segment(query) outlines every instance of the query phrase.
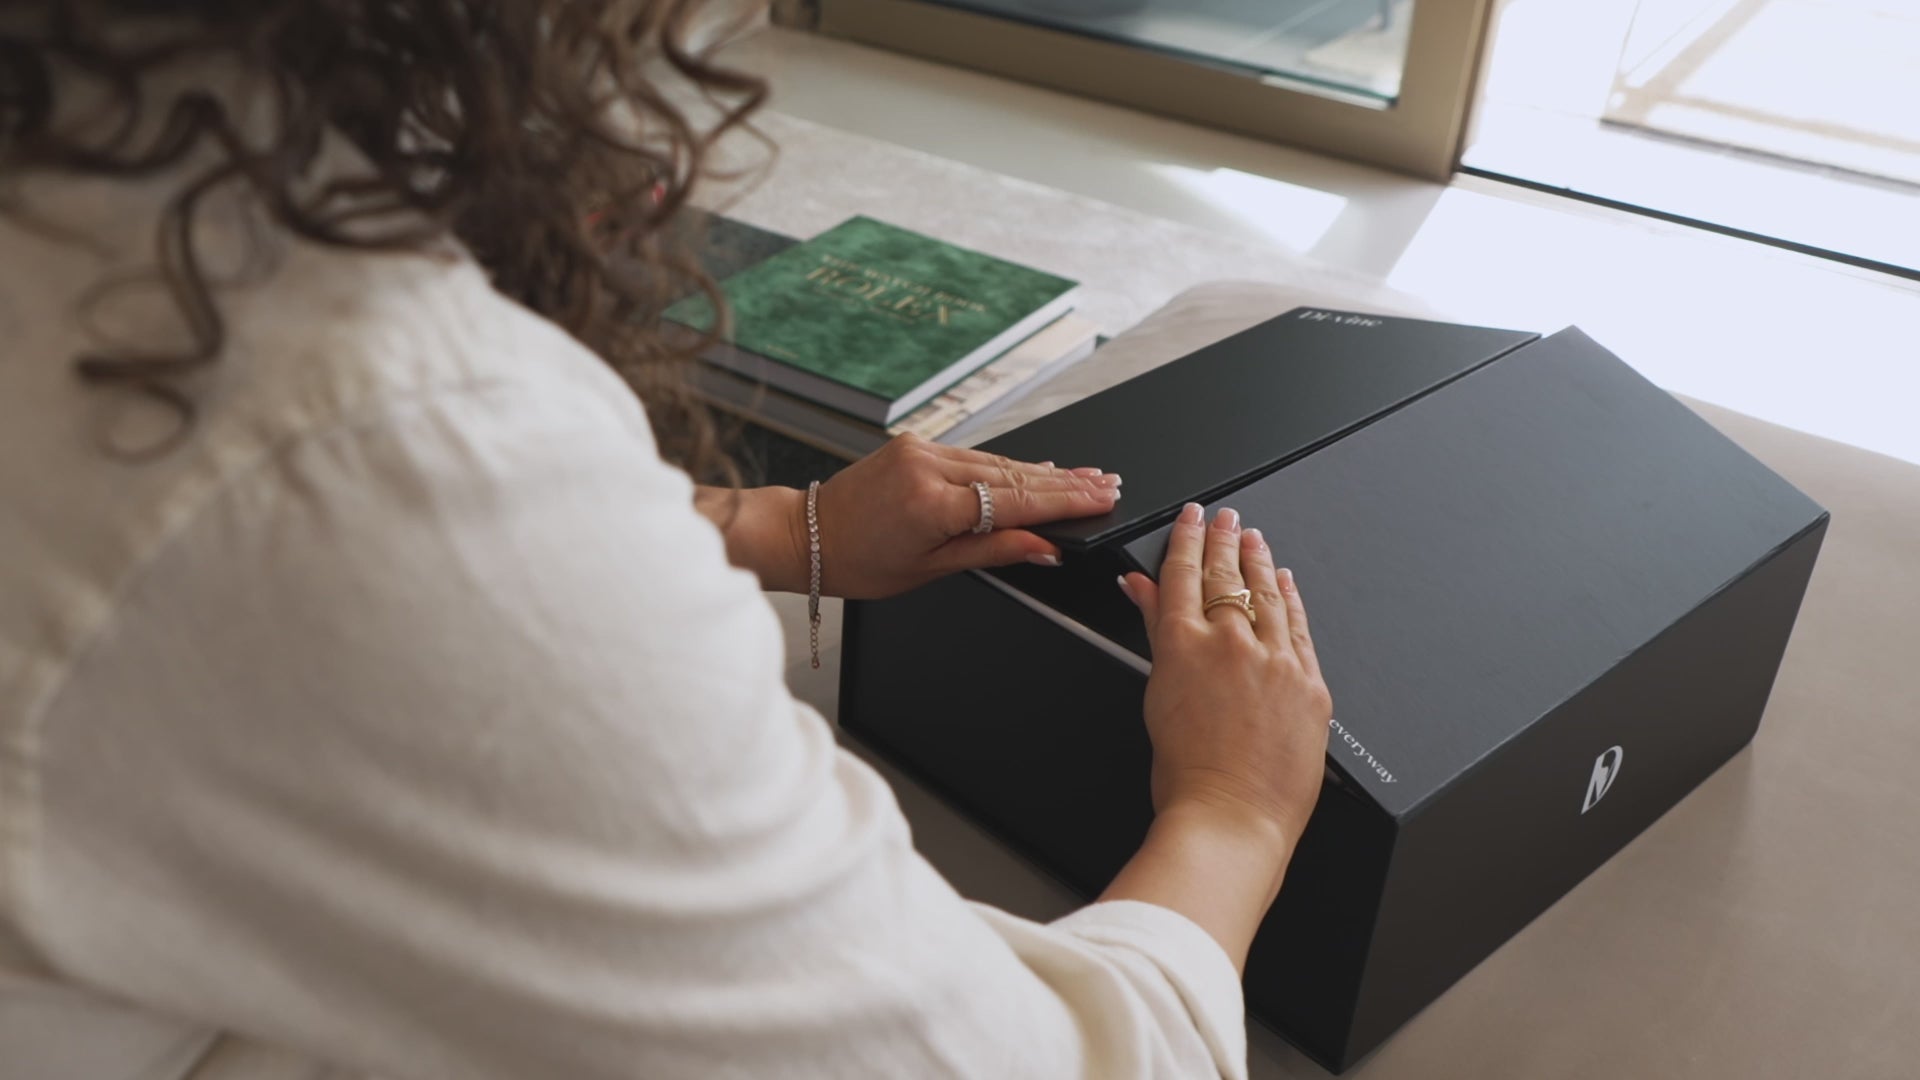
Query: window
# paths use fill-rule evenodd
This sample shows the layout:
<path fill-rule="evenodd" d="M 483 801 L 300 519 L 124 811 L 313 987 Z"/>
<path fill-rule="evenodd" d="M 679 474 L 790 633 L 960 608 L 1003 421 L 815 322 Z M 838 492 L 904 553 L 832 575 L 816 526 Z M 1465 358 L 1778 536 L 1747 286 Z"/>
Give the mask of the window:
<path fill-rule="evenodd" d="M 828 33 L 1208 124 L 1284 141 L 1435 178 L 1452 174 L 1489 0 L 822 0 L 822 29 Z"/>
<path fill-rule="evenodd" d="M 1910 0 L 1581 0 L 1502 0 L 1489 41 L 1485 85 L 1461 164 L 1470 171 L 1608 201 L 1913 276 L 1920 270 L 1920 31 L 1920 5 Z"/>

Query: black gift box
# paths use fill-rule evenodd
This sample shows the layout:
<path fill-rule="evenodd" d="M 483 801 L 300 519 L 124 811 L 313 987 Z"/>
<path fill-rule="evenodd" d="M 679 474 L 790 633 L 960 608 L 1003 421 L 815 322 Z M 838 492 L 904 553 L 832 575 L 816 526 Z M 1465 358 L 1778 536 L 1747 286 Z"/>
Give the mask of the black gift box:
<path fill-rule="evenodd" d="M 1825 511 L 1576 329 L 1548 336 L 1301 308 L 1022 427 L 986 447 L 1020 459 L 1098 465 L 1127 479 L 1116 513 L 1049 531 L 1068 553 L 1062 569 L 1024 567 L 952 577 L 897 599 L 847 605 L 840 723 L 1083 895 L 1096 895 L 1137 847 L 1151 819 L 1141 701 L 1151 657 L 1137 614 L 1113 582 L 1122 569 L 1157 570 L 1170 519 L 1187 500 L 1237 508 L 1297 576 L 1335 707 L 1325 788 L 1246 969 L 1248 1010 L 1321 1063 L 1340 1071 L 1369 1051 L 1684 796 L 1754 736 L 1826 528 Z"/>

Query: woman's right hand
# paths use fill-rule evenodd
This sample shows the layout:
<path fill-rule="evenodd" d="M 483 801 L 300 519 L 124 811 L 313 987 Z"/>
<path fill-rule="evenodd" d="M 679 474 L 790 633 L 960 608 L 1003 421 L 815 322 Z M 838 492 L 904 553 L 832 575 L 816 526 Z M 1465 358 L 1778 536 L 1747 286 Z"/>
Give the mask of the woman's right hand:
<path fill-rule="evenodd" d="M 1290 850 L 1315 805 L 1323 774 L 1332 702 L 1320 672 L 1302 603 L 1289 571 L 1276 570 L 1270 550 L 1258 530 L 1243 530 L 1236 512 L 1225 508 L 1207 525 L 1197 504 L 1188 504 L 1175 522 L 1158 584 L 1142 574 L 1127 575 L 1121 583 L 1142 612 L 1152 646 L 1153 666 L 1146 690 L 1145 719 L 1154 750 L 1151 797 L 1158 813 L 1189 806 L 1250 815 L 1277 825 Z M 1225 603 L 1203 612 L 1204 599 L 1249 589 L 1257 621 Z"/>
<path fill-rule="evenodd" d="M 1145 718 L 1154 751 L 1151 784 L 1156 817 L 1140 849 L 1103 893 L 1102 899 L 1144 901 L 1180 912 L 1211 935 L 1239 969 L 1278 890 L 1293 851 L 1318 798 L 1332 709 L 1291 574 L 1275 571 L 1270 550 L 1256 530 L 1242 530 L 1236 513 L 1223 509 L 1209 528 L 1198 505 L 1188 504 L 1176 520 L 1158 585 L 1144 574 L 1125 575 L 1120 583 L 1143 612 L 1155 661 L 1146 691 Z M 1249 588 L 1257 623 L 1230 604 L 1203 611 L 1204 599 L 1235 592 Z"/>

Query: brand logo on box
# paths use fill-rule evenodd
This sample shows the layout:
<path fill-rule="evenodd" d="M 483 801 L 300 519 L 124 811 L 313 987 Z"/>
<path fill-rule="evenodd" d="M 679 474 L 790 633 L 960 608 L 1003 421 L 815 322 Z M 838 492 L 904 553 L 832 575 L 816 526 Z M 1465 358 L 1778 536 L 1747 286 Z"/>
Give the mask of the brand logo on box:
<path fill-rule="evenodd" d="M 1583 815 L 1594 807 L 1608 792 L 1619 774 L 1623 753 L 1622 746 L 1614 746 L 1600 754 L 1596 760 L 1588 784 L 1584 803 L 1581 811 Z"/>

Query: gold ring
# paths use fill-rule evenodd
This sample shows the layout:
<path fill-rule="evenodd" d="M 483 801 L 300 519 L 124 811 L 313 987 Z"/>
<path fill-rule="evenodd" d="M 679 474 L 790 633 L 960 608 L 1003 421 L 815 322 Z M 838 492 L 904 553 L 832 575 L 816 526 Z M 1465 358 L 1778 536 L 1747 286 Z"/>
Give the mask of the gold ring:
<path fill-rule="evenodd" d="M 1205 601 L 1203 605 L 1203 614 L 1217 606 L 1230 605 L 1241 611 L 1248 619 L 1250 625 L 1257 625 L 1257 613 L 1252 604 L 1252 594 L 1250 589 L 1244 588 L 1235 592 L 1219 595 Z"/>

